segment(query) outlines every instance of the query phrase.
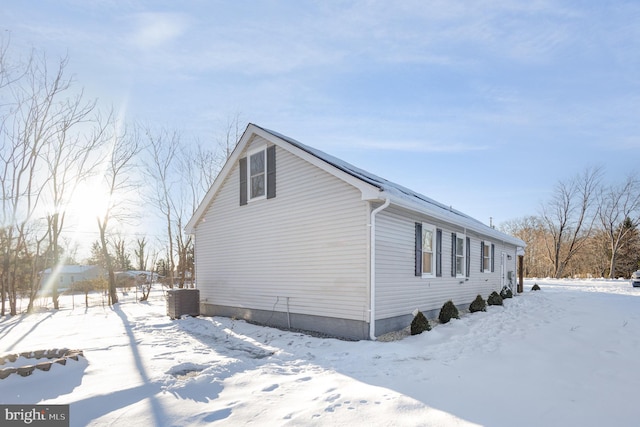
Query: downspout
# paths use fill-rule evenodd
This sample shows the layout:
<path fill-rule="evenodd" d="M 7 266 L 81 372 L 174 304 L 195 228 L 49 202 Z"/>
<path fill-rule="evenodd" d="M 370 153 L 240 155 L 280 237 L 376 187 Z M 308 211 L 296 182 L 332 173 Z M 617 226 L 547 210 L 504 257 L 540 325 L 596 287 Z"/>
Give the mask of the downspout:
<path fill-rule="evenodd" d="M 369 338 L 372 340 L 376 340 L 375 331 L 375 313 L 376 281 L 376 267 L 375 263 L 376 247 L 376 229 L 375 222 L 376 214 L 388 207 L 390 203 L 390 199 L 387 198 L 383 204 L 375 209 L 371 212 L 370 227 L 370 319 Z"/>

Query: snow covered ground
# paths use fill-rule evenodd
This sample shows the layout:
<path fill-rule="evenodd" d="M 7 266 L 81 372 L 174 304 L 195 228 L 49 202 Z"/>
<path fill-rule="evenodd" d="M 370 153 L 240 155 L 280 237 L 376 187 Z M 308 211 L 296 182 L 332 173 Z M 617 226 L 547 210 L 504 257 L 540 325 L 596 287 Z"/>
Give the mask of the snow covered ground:
<path fill-rule="evenodd" d="M 486 313 L 465 314 L 448 324 L 435 326 L 430 332 L 392 342 L 347 342 L 257 326 L 226 318 L 186 318 L 174 321 L 168 319 L 162 292 L 155 292 L 148 303 L 138 303 L 131 297 L 112 309 L 100 305 L 86 309 L 76 296 L 75 307 L 0 319 L 0 355 L 60 347 L 83 349 L 85 358 L 23 377 L 13 374 L 0 382 L 0 403 L 27 403 L 70 404 L 71 426 L 118 426 L 281 425 L 496 426 L 637 426 L 640 410 L 635 402 L 640 382 L 640 289 L 633 289 L 627 281 L 560 281 L 536 279 L 543 291 L 529 292 L 534 281 L 526 281 L 524 294 L 505 301 L 505 307 L 489 307 Z"/>

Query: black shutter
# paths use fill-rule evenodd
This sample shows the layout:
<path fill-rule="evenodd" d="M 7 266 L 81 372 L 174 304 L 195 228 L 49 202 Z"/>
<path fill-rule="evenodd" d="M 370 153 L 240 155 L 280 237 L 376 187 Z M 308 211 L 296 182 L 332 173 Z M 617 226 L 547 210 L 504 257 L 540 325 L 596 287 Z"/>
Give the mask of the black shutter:
<path fill-rule="evenodd" d="M 491 244 L 491 272 L 494 272 L 495 270 L 495 245 L 493 244 Z"/>
<path fill-rule="evenodd" d="M 452 233 L 451 236 L 452 240 L 451 255 L 451 275 L 452 277 L 456 277 L 456 233 Z"/>
<path fill-rule="evenodd" d="M 247 195 L 247 157 L 239 159 L 239 163 L 240 185 L 240 205 L 246 205 L 248 200 Z"/>
<path fill-rule="evenodd" d="M 470 238 L 466 236 L 466 250 L 465 248 L 466 254 L 465 260 L 466 264 L 466 278 L 470 277 L 470 249 L 471 247 L 470 242 Z"/>
<path fill-rule="evenodd" d="M 437 228 L 436 233 L 436 277 L 442 277 L 442 230 Z"/>
<path fill-rule="evenodd" d="M 415 276 L 422 276 L 422 223 L 415 223 Z"/>
<path fill-rule="evenodd" d="M 267 173 L 266 177 L 267 183 L 267 199 L 275 198 L 276 194 L 276 149 L 275 151 L 276 146 L 274 145 L 268 147 L 266 151 L 267 161 Z"/>
<path fill-rule="evenodd" d="M 481 241 L 480 254 L 480 272 L 484 272 L 484 241 Z"/>

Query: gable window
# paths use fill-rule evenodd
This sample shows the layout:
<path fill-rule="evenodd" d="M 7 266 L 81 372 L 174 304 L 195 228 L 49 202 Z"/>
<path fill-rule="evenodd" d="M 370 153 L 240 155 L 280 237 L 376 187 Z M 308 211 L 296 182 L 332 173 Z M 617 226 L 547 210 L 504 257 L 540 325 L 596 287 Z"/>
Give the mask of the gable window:
<path fill-rule="evenodd" d="M 276 151 L 274 145 L 265 148 L 256 150 L 249 152 L 247 156 L 239 159 L 240 187 L 240 205 L 246 205 L 249 200 L 269 199 L 274 198 L 276 194 Z"/>
<path fill-rule="evenodd" d="M 481 263 L 481 272 L 494 272 L 494 263 L 495 245 L 483 241 L 481 244 L 481 256 L 482 254 Z"/>
<path fill-rule="evenodd" d="M 250 199 L 260 198 L 265 196 L 266 180 L 266 163 L 265 158 L 266 150 L 262 150 L 249 156 L 249 181 Z"/>
<path fill-rule="evenodd" d="M 415 223 L 416 251 L 415 263 L 416 267 L 415 275 L 421 277 L 441 277 L 441 261 L 442 231 L 430 224 L 422 223 Z"/>
<path fill-rule="evenodd" d="M 464 235 L 457 235 L 456 233 L 452 233 L 452 270 L 451 268 L 452 277 L 465 277 L 466 275 L 466 239 Z"/>

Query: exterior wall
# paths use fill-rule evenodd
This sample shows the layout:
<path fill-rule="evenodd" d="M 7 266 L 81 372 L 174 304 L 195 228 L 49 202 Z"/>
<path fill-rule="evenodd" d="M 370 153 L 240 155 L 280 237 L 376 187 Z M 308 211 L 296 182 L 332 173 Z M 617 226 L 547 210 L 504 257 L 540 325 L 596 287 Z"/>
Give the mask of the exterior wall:
<path fill-rule="evenodd" d="M 276 150 L 276 198 L 250 201 L 244 207 L 239 204 L 239 168 L 237 163 L 229 172 L 195 229 L 196 278 L 201 298 L 201 312 L 212 315 L 237 315 L 252 321 L 256 315 L 266 324 L 282 323 L 283 315 L 288 313 L 292 328 L 303 328 L 296 324 L 297 314 L 327 319 L 343 319 L 368 323 L 369 298 L 368 287 L 368 203 L 362 201 L 360 191 L 277 145 Z M 268 142 L 254 135 L 245 152 Z"/>
<path fill-rule="evenodd" d="M 505 271 L 513 271 L 512 283 L 515 291 L 516 247 L 488 237 L 476 234 L 450 224 L 439 222 L 425 216 L 391 207 L 377 214 L 376 222 L 376 335 L 406 327 L 413 318 L 411 312 L 417 308 L 427 315 L 436 316 L 444 303 L 450 299 L 459 307 L 467 309 L 470 302 L 479 294 L 486 298 L 493 291 L 500 291 L 502 286 L 501 253 L 505 252 L 512 257 L 509 261 L 505 255 Z M 415 222 L 424 222 L 442 229 L 442 277 L 424 278 L 415 276 Z M 453 232 L 465 235 L 470 238 L 470 274 L 468 279 L 451 277 L 451 236 Z M 480 249 L 481 241 L 495 244 L 494 272 L 480 272 L 481 253 Z"/>

